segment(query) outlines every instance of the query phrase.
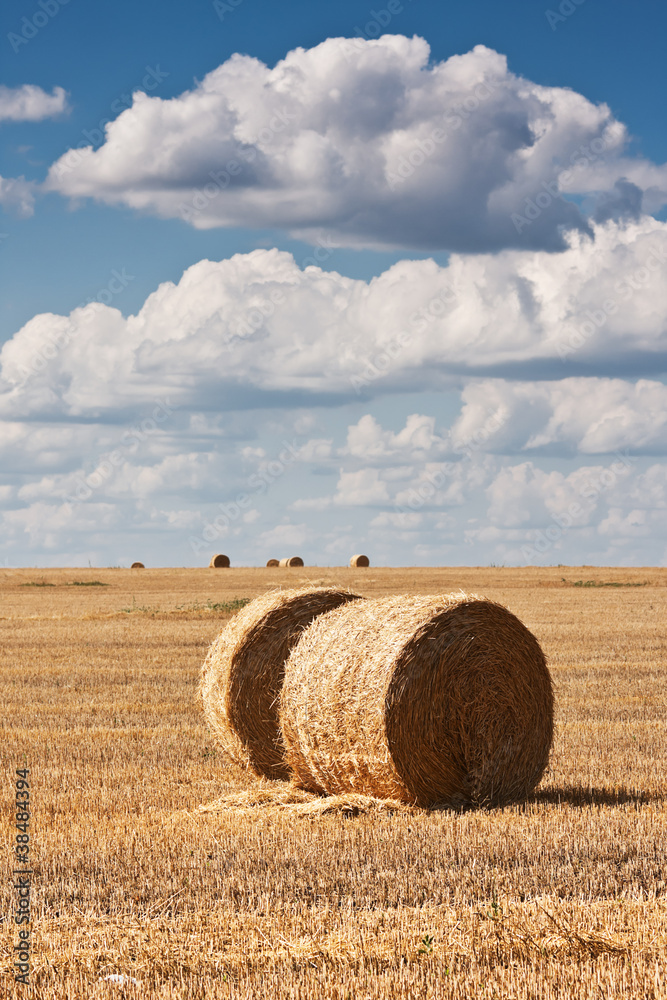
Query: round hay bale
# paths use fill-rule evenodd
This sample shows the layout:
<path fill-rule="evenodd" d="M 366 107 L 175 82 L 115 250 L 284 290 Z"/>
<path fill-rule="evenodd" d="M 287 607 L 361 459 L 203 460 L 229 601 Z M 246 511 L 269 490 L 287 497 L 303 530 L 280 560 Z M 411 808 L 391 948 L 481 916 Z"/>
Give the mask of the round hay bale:
<path fill-rule="evenodd" d="M 266 566 L 267 567 L 278 567 L 280 564 L 278 559 L 272 558 L 267 561 Z"/>
<path fill-rule="evenodd" d="M 223 554 L 217 554 L 212 556 L 209 564 L 209 568 L 230 568 L 230 561 L 229 557 Z"/>
<path fill-rule="evenodd" d="M 132 569 L 136 569 L 145 568 L 144 564 L 141 562 L 137 561 L 132 563 L 130 568 Z"/>
<path fill-rule="evenodd" d="M 221 632 L 210 648 L 202 670 L 200 689 L 205 715 L 212 732 L 228 759 L 241 764 L 266 777 L 287 779 L 291 776 L 284 762 L 284 749 L 278 723 L 278 704 L 284 676 L 285 661 L 304 629 L 319 615 L 347 602 L 359 600 L 358 595 L 332 588 L 309 588 L 296 590 L 274 591 L 257 598 L 240 611 Z"/>
<path fill-rule="evenodd" d="M 368 567 L 371 565 L 369 559 L 366 555 L 360 554 L 356 554 L 351 557 L 349 565 L 353 568 Z"/>
<path fill-rule="evenodd" d="M 355 792 L 426 806 L 441 804 L 499 805 L 524 798 L 536 787 L 547 765 L 553 736 L 553 697 L 550 677 L 540 645 L 528 630 L 508 609 L 474 595 L 455 594 L 431 597 L 389 597 L 339 607 L 314 621 L 288 656 L 279 717 L 289 766 L 301 788 L 332 794 Z"/>
<path fill-rule="evenodd" d="M 298 556 L 294 556 L 281 559 L 279 563 L 279 567 L 303 567 L 304 563 L 302 558 Z"/>

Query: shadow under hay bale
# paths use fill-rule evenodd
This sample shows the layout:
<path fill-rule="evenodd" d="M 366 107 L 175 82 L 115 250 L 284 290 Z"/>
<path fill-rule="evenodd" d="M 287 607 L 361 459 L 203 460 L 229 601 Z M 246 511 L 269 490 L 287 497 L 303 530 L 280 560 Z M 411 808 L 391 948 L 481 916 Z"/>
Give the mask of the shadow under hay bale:
<path fill-rule="evenodd" d="M 267 561 L 266 566 L 267 568 L 272 567 L 278 567 L 280 564 L 278 559 L 272 558 Z"/>
<path fill-rule="evenodd" d="M 535 789 L 548 762 L 553 735 L 553 698 L 551 680 L 541 648 L 527 628 L 506 608 L 473 595 L 456 594 L 433 597 L 394 597 L 360 602 L 335 609 L 314 621 L 291 652 L 286 665 L 279 713 L 287 762 L 300 788 L 331 794 L 353 792 L 425 806 L 499 805 L 522 799 Z"/>
<path fill-rule="evenodd" d="M 234 617 L 213 643 L 203 666 L 200 690 L 206 718 L 217 741 L 229 759 L 250 768 L 257 774 L 273 779 L 291 777 L 284 760 L 284 748 L 278 724 L 278 706 L 286 659 L 306 627 L 319 615 L 348 602 L 361 600 L 358 595 L 332 588 L 309 588 L 296 590 L 274 591 L 255 599 Z"/>
<path fill-rule="evenodd" d="M 303 567 L 304 563 L 302 558 L 298 556 L 294 556 L 292 557 L 287 557 L 280 560 L 279 565 L 281 567 Z"/>
<path fill-rule="evenodd" d="M 350 567 L 355 568 L 369 567 L 370 563 L 369 558 L 365 555 L 361 554 L 357 554 L 352 556 L 349 563 Z"/>
<path fill-rule="evenodd" d="M 133 569 L 141 569 L 145 568 L 144 564 L 141 562 L 137 561 L 132 563 L 130 568 Z"/>
<path fill-rule="evenodd" d="M 228 556 L 223 554 L 217 554 L 212 556 L 209 564 L 209 568 L 230 568 L 230 560 Z"/>

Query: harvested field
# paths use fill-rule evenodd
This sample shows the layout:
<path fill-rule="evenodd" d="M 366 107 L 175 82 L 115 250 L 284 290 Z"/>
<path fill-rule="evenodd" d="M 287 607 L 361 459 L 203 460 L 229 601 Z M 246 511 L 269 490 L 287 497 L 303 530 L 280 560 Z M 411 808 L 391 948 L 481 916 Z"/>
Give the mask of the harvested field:
<path fill-rule="evenodd" d="M 664 998 L 667 994 L 667 697 L 667 570 L 614 568 L 361 570 L 343 569 L 230 569 L 221 575 L 199 570 L 0 570 L 1 686 L 3 706 L 3 815 L 11 816 L 15 767 L 30 767 L 32 806 L 33 998 L 157 997 L 162 998 L 405 998 Z M 556 736 L 551 763 L 535 795 L 525 803 L 495 810 L 426 812 L 357 796 L 323 800 L 233 768 L 223 771 L 195 695 L 203 658 L 222 624 L 248 600 L 277 586 L 348 586 L 364 596 L 470 590 L 499 602 L 516 614 L 541 642 L 552 672 L 556 698 Z M 1 996 L 16 996 L 10 969 L 14 944 L 11 827 L 7 823 L 2 861 Z M 134 976 L 139 985 L 113 986 L 104 976 Z"/>

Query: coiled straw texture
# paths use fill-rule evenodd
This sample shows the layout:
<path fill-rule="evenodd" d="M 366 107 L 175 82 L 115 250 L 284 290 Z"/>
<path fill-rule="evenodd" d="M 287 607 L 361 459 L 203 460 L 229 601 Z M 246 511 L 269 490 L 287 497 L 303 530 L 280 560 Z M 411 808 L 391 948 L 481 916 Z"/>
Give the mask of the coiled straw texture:
<path fill-rule="evenodd" d="M 287 657 L 306 627 L 319 615 L 348 602 L 358 600 L 357 595 L 332 588 L 311 588 L 296 590 L 273 591 L 254 600 L 237 614 L 222 631 L 211 646 L 202 669 L 200 689 L 206 719 L 217 742 L 229 760 L 250 768 L 257 774 L 270 778 L 289 778 L 278 721 L 278 705 Z"/>
<path fill-rule="evenodd" d="M 332 794 L 354 792 L 421 805 L 498 805 L 522 799 L 533 791 L 547 766 L 553 735 L 553 697 L 551 680 L 541 648 L 532 633 L 506 608 L 474 595 L 456 594 L 432 597 L 395 597 L 349 603 L 316 619 L 293 648 L 287 662 L 280 709 L 286 763 L 301 788 Z"/>

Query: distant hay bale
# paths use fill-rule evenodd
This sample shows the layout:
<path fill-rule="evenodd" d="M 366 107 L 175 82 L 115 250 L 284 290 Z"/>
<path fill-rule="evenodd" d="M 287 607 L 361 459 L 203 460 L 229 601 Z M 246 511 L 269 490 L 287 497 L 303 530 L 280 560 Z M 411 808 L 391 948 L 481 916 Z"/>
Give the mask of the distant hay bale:
<path fill-rule="evenodd" d="M 370 563 L 369 559 L 366 555 L 358 554 L 352 556 L 349 563 L 350 567 L 354 568 L 363 567 L 369 567 Z"/>
<path fill-rule="evenodd" d="M 420 805 L 498 805 L 522 799 L 536 787 L 547 765 L 553 736 L 553 698 L 551 680 L 541 648 L 527 628 L 504 607 L 473 595 L 456 594 L 431 597 L 389 597 L 346 605 L 316 619 L 289 654 L 279 712 L 287 764 L 300 788 L 331 794 L 353 792 Z"/>
<path fill-rule="evenodd" d="M 272 558 L 267 561 L 266 566 L 267 567 L 278 567 L 280 564 L 278 559 Z"/>
<path fill-rule="evenodd" d="M 290 775 L 284 760 L 284 749 L 278 723 L 278 706 L 286 659 L 305 628 L 319 615 L 350 601 L 359 600 L 358 595 L 332 588 L 310 588 L 296 590 L 274 591 L 257 598 L 240 611 L 223 630 L 211 646 L 203 666 L 200 689 L 205 715 L 212 732 L 228 759 L 241 764 L 268 778 L 288 779 Z"/>
<path fill-rule="evenodd" d="M 229 557 L 223 554 L 217 554 L 212 556 L 209 564 L 209 568 L 230 568 L 230 561 Z"/>
<path fill-rule="evenodd" d="M 279 561 L 279 567 L 303 567 L 304 563 L 302 558 L 298 556 L 294 556 L 292 557 L 284 558 Z"/>
<path fill-rule="evenodd" d="M 136 569 L 145 568 L 144 564 L 141 562 L 132 562 L 130 569 Z"/>

